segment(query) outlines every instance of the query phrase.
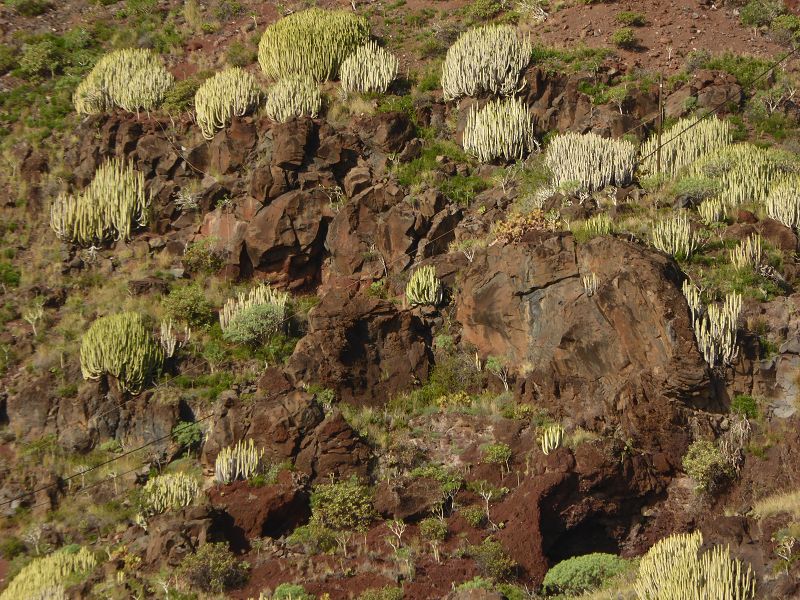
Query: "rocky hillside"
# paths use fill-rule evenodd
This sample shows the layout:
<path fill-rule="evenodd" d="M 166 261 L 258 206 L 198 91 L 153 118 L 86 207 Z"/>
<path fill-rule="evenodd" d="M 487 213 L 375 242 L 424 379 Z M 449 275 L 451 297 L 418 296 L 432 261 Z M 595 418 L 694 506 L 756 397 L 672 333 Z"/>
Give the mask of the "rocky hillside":
<path fill-rule="evenodd" d="M 300 2 L 128 0 L 4 0 L 0 7 L 0 457 L 0 600 L 165 598 L 306 599 L 732 599 L 800 597 L 800 291 L 799 10 L 776 0 L 704 1 L 483 0 Z"/>

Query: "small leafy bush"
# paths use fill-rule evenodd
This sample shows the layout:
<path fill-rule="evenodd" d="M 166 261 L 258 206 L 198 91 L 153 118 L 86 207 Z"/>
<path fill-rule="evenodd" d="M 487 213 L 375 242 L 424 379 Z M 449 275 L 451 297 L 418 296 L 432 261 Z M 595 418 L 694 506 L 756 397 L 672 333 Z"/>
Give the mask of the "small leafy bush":
<path fill-rule="evenodd" d="M 448 531 L 447 522 L 433 516 L 420 521 L 419 526 L 420 535 L 427 541 L 442 541 L 446 538 Z"/>
<path fill-rule="evenodd" d="M 704 200 L 712 197 L 721 191 L 719 183 L 713 179 L 700 176 L 694 177 L 685 177 L 680 179 L 674 183 L 671 189 L 672 195 L 676 197 L 684 197 L 696 204 Z"/>
<path fill-rule="evenodd" d="M 167 316 L 177 321 L 182 321 L 196 327 L 204 327 L 214 322 L 214 307 L 206 297 L 204 291 L 196 284 L 171 289 L 170 293 L 164 298 L 163 303 Z"/>
<path fill-rule="evenodd" d="M 372 500 L 372 490 L 367 486 L 360 483 L 356 476 L 341 481 L 317 485 L 312 492 L 310 501 L 313 521 L 334 530 L 362 530 L 374 519 L 374 510 Z"/>
<path fill-rule="evenodd" d="M 612 554 L 602 553 L 594 553 L 585 555 L 573 557 L 558 563 L 548 571 L 543 581 L 543 590 L 548 594 L 578 595 L 602 587 L 605 582 L 629 568 L 629 561 Z"/>
<path fill-rule="evenodd" d="M 278 330 L 283 321 L 284 309 L 272 304 L 257 304 L 239 312 L 226 328 L 223 334 L 224 339 L 232 343 L 252 345 L 265 340 Z"/>
<path fill-rule="evenodd" d="M 10 287 L 18 287 L 21 277 L 20 271 L 12 264 L 4 261 L 0 263 L 0 285 L 4 285 Z"/>
<path fill-rule="evenodd" d="M 366 590 L 358 596 L 358 600 L 402 600 L 404 596 L 402 588 L 389 586 L 381 588 L 375 588 Z"/>
<path fill-rule="evenodd" d="M 54 76 L 61 66 L 60 56 L 58 48 L 53 40 L 46 38 L 35 43 L 29 44 L 25 44 L 22 49 L 22 53 L 19 59 L 19 65 L 18 69 L 21 75 L 28 79 L 36 79 L 46 74 Z"/>
<path fill-rule="evenodd" d="M 770 34 L 775 41 L 782 44 L 789 44 L 797 42 L 800 37 L 800 17 L 792 14 L 786 14 L 777 17 L 772 22 L 770 28 Z"/>
<path fill-rule="evenodd" d="M 226 590 L 241 586 L 247 581 L 250 565 L 245 562 L 238 562 L 226 543 L 210 543 L 202 546 L 193 554 L 187 556 L 183 561 L 178 569 L 178 574 L 191 586 L 205 592 L 221 593 Z"/>
<path fill-rule="evenodd" d="M 302 585 L 290 583 L 284 583 L 277 586 L 274 591 L 272 596 L 272 600 L 314 600 L 316 597 L 308 593 L 305 590 Z"/>
<path fill-rule="evenodd" d="M 46 0 L 5 0 L 4 4 L 11 9 L 15 11 L 19 14 L 28 17 L 41 15 L 51 8 L 51 3 Z"/>
<path fill-rule="evenodd" d="M 460 509 L 459 512 L 469 525 L 475 528 L 480 528 L 484 524 L 486 517 L 484 509 L 478 506 L 468 506 Z"/>
<path fill-rule="evenodd" d="M 182 262 L 185 268 L 190 272 L 212 274 L 220 270 L 224 264 L 224 257 L 221 251 L 215 248 L 215 240 L 208 238 L 203 238 L 187 245 L 182 258 Z"/>
<path fill-rule="evenodd" d="M 777 17 L 785 12 L 785 8 L 781 0 L 750 0 L 740 11 L 740 19 L 743 25 L 753 26 L 758 27 L 770 25 Z"/>
<path fill-rule="evenodd" d="M 731 412 L 744 416 L 750 419 L 757 419 L 759 415 L 758 401 L 750 395 L 741 394 L 734 397 L 730 405 Z"/>
<path fill-rule="evenodd" d="M 628 27 L 623 27 L 616 30 L 612 35 L 610 41 L 616 46 L 620 48 L 630 49 L 634 48 L 638 45 L 638 41 L 632 28 Z"/>
<path fill-rule="evenodd" d="M 330 552 L 336 547 L 336 539 L 335 532 L 317 522 L 313 521 L 306 525 L 298 527 L 288 536 L 287 541 L 289 545 L 301 548 L 304 553 L 311 555 Z"/>
<path fill-rule="evenodd" d="M 489 537 L 480 544 L 471 546 L 468 553 L 473 557 L 477 564 L 479 569 L 484 576 L 490 577 L 496 580 L 504 580 L 511 576 L 518 563 L 508 556 L 500 542 Z"/>
<path fill-rule="evenodd" d="M 646 25 L 646 16 L 642 13 L 630 11 L 621 11 L 616 16 L 616 21 L 622 25 L 630 27 L 638 27 Z"/>
<path fill-rule="evenodd" d="M 698 490 L 711 493 L 716 492 L 735 476 L 735 472 L 731 464 L 727 461 L 714 443 L 704 440 L 697 440 L 691 444 L 682 462 L 685 472 L 696 482 Z"/>

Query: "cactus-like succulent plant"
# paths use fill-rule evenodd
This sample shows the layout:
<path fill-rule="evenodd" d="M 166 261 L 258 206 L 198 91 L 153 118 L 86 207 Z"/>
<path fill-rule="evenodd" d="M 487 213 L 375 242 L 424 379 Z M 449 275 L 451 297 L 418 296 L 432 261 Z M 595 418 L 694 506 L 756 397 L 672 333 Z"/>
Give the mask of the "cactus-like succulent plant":
<path fill-rule="evenodd" d="M 293 118 L 306 116 L 316 118 L 321 105 L 321 97 L 318 84 L 309 77 L 288 77 L 278 81 L 268 91 L 265 107 L 265 112 L 270 119 L 277 122 L 285 122 Z"/>
<path fill-rule="evenodd" d="M 412 275 L 406 287 L 405 294 L 408 301 L 411 306 L 420 305 L 430 305 L 437 306 L 442 302 L 444 290 L 442 283 L 436 275 L 436 268 L 432 265 L 426 265 L 416 270 Z"/>
<path fill-rule="evenodd" d="M 290 77 L 308 77 L 317 82 L 329 80 L 337 75 L 341 64 L 352 51 L 366 43 L 369 37 L 369 26 L 366 18 L 343 10 L 330 11 L 316 8 L 311 8 L 284 17 L 266 29 L 259 43 L 258 59 L 263 72 L 271 79 L 278 80 Z"/>
<path fill-rule="evenodd" d="M 509 96 L 521 90 L 520 75 L 530 62 L 532 54 L 532 46 L 529 40 L 521 37 L 515 28 L 505 25 L 490 25 L 471 29 L 462 34 L 448 50 L 442 66 L 441 83 L 445 101 L 453 100 L 463 96 L 475 96 L 482 93 Z"/>
<path fill-rule="evenodd" d="M 232 447 L 223 448 L 217 456 L 215 463 L 215 478 L 218 483 L 227 484 L 239 479 L 247 480 L 257 474 L 262 468 L 262 461 L 265 449 L 256 447 L 252 439 L 240 440 Z"/>
<path fill-rule="evenodd" d="M 137 394 L 157 376 L 161 369 L 164 359 L 163 352 L 159 344 L 153 337 L 138 313 L 123 312 L 96 319 L 81 340 L 80 358 L 82 374 L 85 379 L 97 379 L 104 374 L 114 376 L 118 381 L 121 389 Z"/>
<path fill-rule="evenodd" d="M 581 134 L 569 132 L 556 136 L 548 145 L 545 152 L 545 163 L 553 174 L 555 185 L 561 185 L 567 182 L 579 182 L 581 188 L 587 191 L 599 190 L 611 185 L 622 187 L 631 183 L 635 167 L 636 149 L 628 140 L 605 138 L 593 133 Z"/>
<path fill-rule="evenodd" d="M 683 214 L 678 214 L 672 217 L 661 220 L 654 224 L 651 231 L 652 243 L 658 249 L 671 255 L 677 259 L 688 259 L 700 245 L 699 239 L 692 229 L 688 217 Z"/>
<path fill-rule="evenodd" d="M 165 68 L 159 56 L 148 49 L 131 48 L 114 51 L 101 58 L 92 70 L 77 87 L 73 96 L 73 102 L 78 114 L 93 114 L 107 111 L 116 106 L 130 112 L 147 111 L 152 110 L 159 105 L 167 91 L 174 84 L 174 78 Z"/>
<path fill-rule="evenodd" d="M 59 239 L 85 246 L 89 246 L 109 240 L 129 240 L 133 230 L 138 226 L 147 225 L 147 211 L 151 199 L 144 191 L 144 175 L 134 169 L 132 165 L 115 158 L 106 161 L 98 168 L 92 181 L 81 194 L 69 194 L 63 193 L 52 203 L 50 217 L 50 226 Z"/>
<path fill-rule="evenodd" d="M 243 116 L 252 111 L 261 103 L 262 94 L 254 77 L 249 73 L 237 67 L 232 67 L 218 73 L 204 82 L 198 89 L 195 95 L 195 106 L 197 121 L 203 135 L 207 139 L 212 139 L 216 132 L 228 126 L 234 116 Z"/>
<path fill-rule="evenodd" d="M 563 440 L 564 430 L 562 426 L 558 424 L 552 424 L 545 427 L 540 438 L 540 443 L 543 453 L 546 455 L 560 447 Z"/>
<path fill-rule="evenodd" d="M 703 538 L 700 532 L 689 534 L 674 534 L 659 541 L 643 556 L 639 564 L 639 572 L 634 588 L 639 600 L 704 600 L 712 598 L 731 600 L 750 600 L 755 598 L 755 578 L 750 566 L 742 563 L 730 555 L 729 547 L 715 546 L 700 554 Z"/>
<path fill-rule="evenodd" d="M 785 179 L 772 186 L 766 199 L 766 212 L 769 217 L 779 221 L 788 227 L 797 230 L 800 225 L 800 177 L 795 176 Z"/>
<path fill-rule="evenodd" d="M 463 136 L 463 148 L 482 162 L 489 162 L 496 159 L 508 161 L 521 159 L 537 146 L 533 130 L 533 115 L 522 99 L 509 98 L 490 102 L 481 109 L 474 107 L 469 112 Z"/>
<path fill-rule="evenodd" d="M 398 61 L 395 56 L 371 40 L 366 44 L 359 47 L 344 60 L 340 69 L 340 80 L 345 93 L 355 92 L 360 93 L 385 93 L 389 86 L 397 76 L 398 66 Z"/>
<path fill-rule="evenodd" d="M 142 506 L 141 517 L 145 519 L 172 509 L 179 509 L 189 506 L 199 494 L 199 487 L 196 479 L 185 473 L 179 472 L 172 474 L 163 474 L 150 479 L 142 489 Z"/>
<path fill-rule="evenodd" d="M 661 139 L 656 135 L 651 136 L 642 146 L 640 152 L 642 159 L 641 171 L 652 174 L 661 173 L 674 177 L 683 169 L 709 153 L 715 152 L 729 145 L 733 139 L 729 123 L 713 116 L 705 119 L 693 117 L 680 120 L 662 133 Z M 658 170 L 658 148 L 661 143 L 660 154 L 661 171 Z"/>
<path fill-rule="evenodd" d="M 66 598 L 64 591 L 65 582 L 78 583 L 80 576 L 85 576 L 95 568 L 97 561 L 93 553 L 85 547 L 66 546 L 44 557 L 35 558 L 19 571 L 0 595 L 0 600 L 16 600 L 46 598 Z"/>

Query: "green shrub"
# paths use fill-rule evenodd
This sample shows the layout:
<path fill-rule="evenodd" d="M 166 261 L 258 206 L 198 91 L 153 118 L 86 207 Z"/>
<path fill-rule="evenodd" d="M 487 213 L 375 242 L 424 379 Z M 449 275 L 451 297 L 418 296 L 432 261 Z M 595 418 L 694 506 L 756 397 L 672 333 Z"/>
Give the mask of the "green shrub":
<path fill-rule="evenodd" d="M 609 580 L 629 568 L 629 561 L 614 555 L 605 553 L 594 553 L 575 557 L 560 562 L 548 570 L 543 582 L 544 592 L 548 594 L 559 594 L 578 595 L 601 587 Z"/>
<path fill-rule="evenodd" d="M 369 486 L 362 485 L 355 476 L 341 481 L 317 485 L 312 492 L 310 501 L 313 521 L 328 528 L 341 531 L 364 530 L 374 518 L 374 510 L 372 502 L 372 491 Z"/>
<path fill-rule="evenodd" d="M 757 400 L 749 395 L 742 394 L 735 396 L 731 402 L 730 408 L 731 412 L 741 415 L 749 419 L 756 419 L 759 415 L 759 409 Z"/>
<path fill-rule="evenodd" d="M 191 586 L 205 592 L 221 593 L 226 590 L 240 586 L 247 581 L 250 565 L 245 562 L 238 562 L 226 543 L 208 543 L 199 548 L 195 553 L 187 556 L 178 568 L 178 575 Z"/>
<path fill-rule="evenodd" d="M 628 27 L 623 27 L 616 30 L 612 35 L 610 41 L 616 46 L 620 48 L 630 49 L 634 48 L 638 45 L 638 41 L 632 28 Z"/>
<path fill-rule="evenodd" d="M 676 197 L 685 197 L 693 203 L 698 204 L 704 200 L 712 197 L 721 191 L 719 183 L 713 179 L 701 176 L 685 177 L 678 180 L 672 185 L 671 190 L 672 195 Z"/>
<path fill-rule="evenodd" d="M 12 70 L 17 66 L 16 53 L 14 49 L 10 46 L 5 44 L 0 44 L 0 76 Z"/>
<path fill-rule="evenodd" d="M 771 61 L 750 56 L 729 53 L 716 56 L 705 55 L 697 57 L 697 68 L 725 71 L 735 77 L 739 84 L 745 87 L 751 87 L 753 80 L 772 67 Z M 771 86 L 771 77 L 762 77 L 756 84 L 756 87 L 763 89 Z"/>
<path fill-rule="evenodd" d="M 52 4 L 47 0 L 4 0 L 4 4 L 9 8 L 15 11 L 19 14 L 28 17 L 41 15 L 51 8 Z"/>
<path fill-rule="evenodd" d="M 402 600 L 404 596 L 403 588 L 387 586 L 382 588 L 375 588 L 366 590 L 358 596 L 358 600 Z"/>
<path fill-rule="evenodd" d="M 479 569 L 484 576 L 490 577 L 496 580 L 503 580 L 511 576 L 518 563 L 508 556 L 500 542 L 488 537 L 480 545 L 474 545 L 469 548 L 469 554 L 473 557 L 477 564 Z"/>
<path fill-rule="evenodd" d="M 223 334 L 224 339 L 232 343 L 252 345 L 262 342 L 271 336 L 283 324 L 284 308 L 271 304 L 257 304 L 241 311 L 225 330 Z"/>
<path fill-rule="evenodd" d="M 434 517 L 429 517 L 420 521 L 419 526 L 420 535 L 427 541 L 442 541 L 446 538 L 448 531 L 447 522 L 441 519 Z"/>
<path fill-rule="evenodd" d="M 12 535 L 7 535 L 0 543 L 0 554 L 5 560 L 9 561 L 26 552 L 26 546 L 20 539 Z"/>
<path fill-rule="evenodd" d="M 163 300 L 163 305 L 167 315 L 174 320 L 185 322 L 194 327 L 206 327 L 214 321 L 214 307 L 206 297 L 205 293 L 196 283 L 180 287 L 173 288 Z"/>
<path fill-rule="evenodd" d="M 752 0 L 740 9 L 740 19 L 743 25 L 753 26 L 758 27 L 770 25 L 777 17 L 785 12 L 785 8 L 781 0 Z"/>
<path fill-rule="evenodd" d="M 486 518 L 485 510 L 481 507 L 477 506 L 467 506 L 459 509 L 459 512 L 469 525 L 475 528 L 481 528 L 485 522 Z"/>
<path fill-rule="evenodd" d="M 616 21 L 622 25 L 630 27 L 638 27 L 646 25 L 646 16 L 642 13 L 630 11 L 621 11 L 615 16 Z"/>
<path fill-rule="evenodd" d="M 208 274 L 213 274 L 220 270 L 225 263 L 225 259 L 223 253 L 215 247 L 217 240 L 210 238 L 202 238 L 188 244 L 185 248 L 182 259 L 182 263 L 187 270 L 192 273 L 202 272 Z"/>
<path fill-rule="evenodd" d="M 205 79 L 204 77 L 194 76 L 183 80 L 177 81 L 165 94 L 161 105 L 161 109 L 168 113 L 173 115 L 185 112 L 190 112 L 194 107 L 194 99 L 197 91 Z"/>
<path fill-rule="evenodd" d="M 786 14 L 779 16 L 773 20 L 770 29 L 771 36 L 777 42 L 783 44 L 789 44 L 796 43 L 800 37 L 800 17 L 793 14 Z"/>
<path fill-rule="evenodd" d="M 501 4 L 496 0 L 474 0 L 462 9 L 463 13 L 467 20 L 467 23 L 471 25 L 481 25 L 489 21 L 500 13 L 502 9 Z"/>
<path fill-rule="evenodd" d="M 20 271 L 11 263 L 0 261 L 0 284 L 11 287 L 16 287 L 19 285 L 21 277 Z"/>
<path fill-rule="evenodd" d="M 186 421 L 179 421 L 172 431 L 172 438 L 175 443 L 182 448 L 189 450 L 196 448 L 201 442 L 203 437 L 203 433 L 200 427 L 196 422 Z"/>
<path fill-rule="evenodd" d="M 19 71 L 22 76 L 29 79 L 34 79 L 48 73 L 52 78 L 59 69 L 61 65 L 60 54 L 55 42 L 48 37 L 35 43 L 23 45 L 22 53 L 19 59 Z"/>
<path fill-rule="evenodd" d="M 698 490 L 708 492 L 713 494 L 735 476 L 735 471 L 730 463 L 726 461 L 721 452 L 713 442 L 702 440 L 697 440 L 691 444 L 682 462 L 685 472 L 695 481 Z"/>
<path fill-rule="evenodd" d="M 298 527 L 287 537 L 287 544 L 301 548 L 305 554 L 313 555 L 332 551 L 336 546 L 336 537 L 334 531 L 316 522 L 313 521 L 306 525 Z"/>
<path fill-rule="evenodd" d="M 226 53 L 226 60 L 229 65 L 236 67 L 245 67 L 254 63 L 257 59 L 257 51 L 253 48 L 238 41 L 234 41 L 229 46 Z"/>
<path fill-rule="evenodd" d="M 512 452 L 510 446 L 504 443 L 498 443 L 485 446 L 482 451 L 482 458 L 483 462 L 491 464 L 497 464 L 505 466 L 506 470 L 509 470 L 509 462 L 512 456 Z"/>
<path fill-rule="evenodd" d="M 272 600 L 314 600 L 315 596 L 306 592 L 302 585 L 290 583 L 284 583 L 277 586 L 274 591 L 272 596 Z"/>

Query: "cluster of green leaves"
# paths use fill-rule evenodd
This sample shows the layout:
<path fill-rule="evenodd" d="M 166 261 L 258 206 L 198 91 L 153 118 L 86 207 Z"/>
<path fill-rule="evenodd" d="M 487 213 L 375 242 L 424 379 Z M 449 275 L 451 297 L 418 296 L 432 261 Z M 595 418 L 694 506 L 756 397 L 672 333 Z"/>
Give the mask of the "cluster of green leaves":
<path fill-rule="evenodd" d="M 205 592 L 221 593 L 226 590 L 240 586 L 247 580 L 250 567 L 248 563 L 238 561 L 228 547 L 227 543 L 207 543 L 196 551 L 185 558 L 178 569 L 178 574 L 191 586 Z"/>
<path fill-rule="evenodd" d="M 366 590 L 358 596 L 358 600 L 402 600 L 404 596 L 403 588 L 398 587 L 386 586 L 382 588 L 374 588 Z"/>
<path fill-rule="evenodd" d="M 507 579 L 512 575 L 517 564 L 507 553 L 500 542 L 488 536 L 481 544 L 469 546 L 468 553 L 475 561 L 480 571 L 483 575 L 494 579 L 500 581 Z"/>
<path fill-rule="evenodd" d="M 612 554 L 602 553 L 592 553 L 586 555 L 578 556 L 559 562 L 548 571 L 543 581 L 543 591 L 547 594 L 579 595 L 583 593 L 601 588 L 610 580 L 631 567 L 631 562 Z"/>
<path fill-rule="evenodd" d="M 187 245 L 182 256 L 182 262 L 187 271 L 197 273 L 213 274 L 220 270 L 224 264 L 225 259 L 223 252 L 216 247 L 217 240 L 210 238 L 202 238 Z"/>
<path fill-rule="evenodd" d="M 315 596 L 306 592 L 305 588 L 301 585 L 292 583 L 283 583 L 276 587 L 272 595 L 272 600 L 315 600 Z"/>
<path fill-rule="evenodd" d="M 639 42 L 634 31 L 631 27 L 621 27 L 613 32 L 610 39 L 611 43 L 620 48 L 628 49 L 632 49 L 638 46 Z"/>
<path fill-rule="evenodd" d="M 735 471 L 732 466 L 724 457 L 719 449 L 713 442 L 705 440 L 697 440 L 691 444 L 684 457 L 682 463 L 685 471 L 696 483 L 698 490 L 713 494 L 735 477 Z"/>
<path fill-rule="evenodd" d="M 208 300 L 204 291 L 197 283 L 173 288 L 163 300 L 163 306 L 168 317 L 178 322 L 184 322 L 193 327 L 206 327 L 215 321 L 215 306 Z"/>
<path fill-rule="evenodd" d="M 21 15 L 30 17 L 42 15 L 50 9 L 53 5 L 47 0 L 4 0 L 4 5 Z"/>
<path fill-rule="evenodd" d="M 786 12 L 786 8 L 781 0 L 750 0 L 745 6 L 741 8 L 739 13 L 742 24 L 755 27 L 768 26 L 779 16 Z"/>
<path fill-rule="evenodd" d="M 688 53 L 686 61 L 687 67 L 691 70 L 699 68 L 722 71 L 730 74 L 744 87 L 749 89 L 753 87 L 753 82 L 772 66 L 771 61 L 750 56 L 727 52 L 719 55 L 713 55 L 704 49 Z M 764 76 L 755 83 L 757 88 L 765 89 L 771 86 L 771 80 L 770 76 Z M 774 73 L 778 74 L 777 68 Z"/>
<path fill-rule="evenodd" d="M 750 419 L 757 419 L 759 416 L 759 408 L 758 401 L 750 395 L 743 394 L 739 394 L 732 399 L 730 407 L 731 412 L 735 413 Z"/>
<path fill-rule="evenodd" d="M 642 13 L 626 10 L 624 11 L 620 11 L 615 17 L 615 19 L 619 24 L 630 27 L 640 27 L 646 25 L 647 21 L 646 15 Z"/>
<path fill-rule="evenodd" d="M 421 183 L 440 167 L 436 159 L 441 156 L 458 163 L 469 163 L 470 159 L 455 143 L 448 141 L 435 139 L 425 141 L 422 151 L 419 157 L 408 163 L 398 165 L 395 169 L 395 173 L 400 184 L 406 186 L 410 186 Z"/>
<path fill-rule="evenodd" d="M 310 501 L 313 521 L 329 529 L 340 531 L 360 531 L 365 529 L 373 519 L 375 515 L 372 500 L 372 491 L 369 486 L 361 484 L 356 476 L 341 481 L 322 484 L 317 485 L 312 492 Z"/>

